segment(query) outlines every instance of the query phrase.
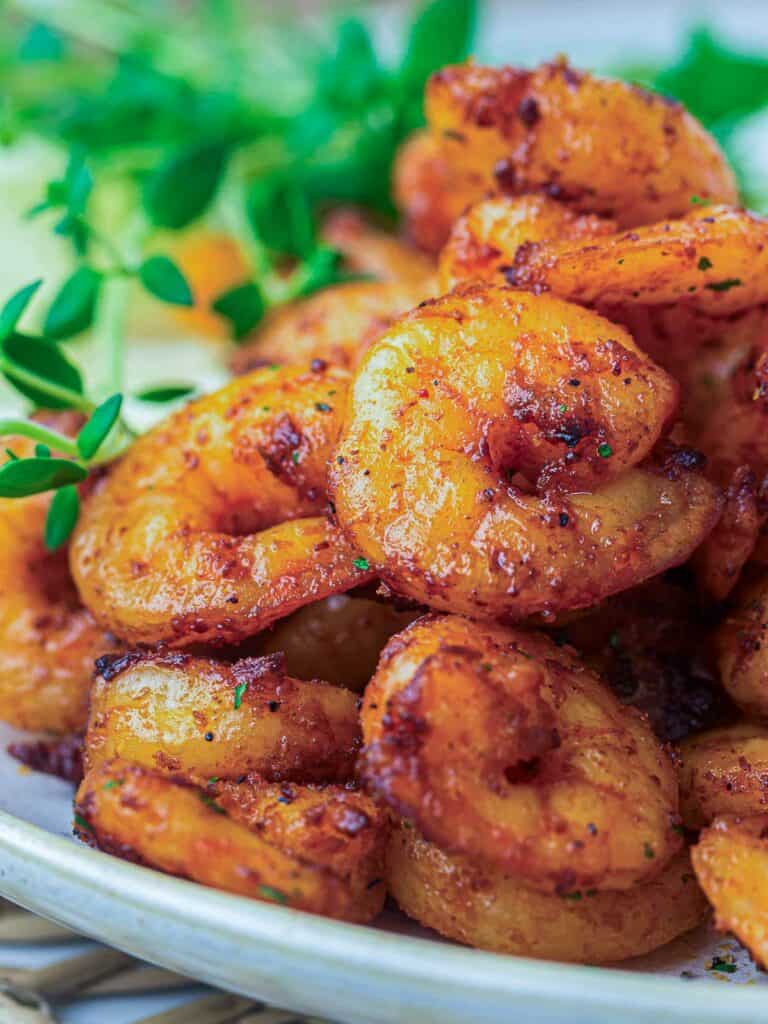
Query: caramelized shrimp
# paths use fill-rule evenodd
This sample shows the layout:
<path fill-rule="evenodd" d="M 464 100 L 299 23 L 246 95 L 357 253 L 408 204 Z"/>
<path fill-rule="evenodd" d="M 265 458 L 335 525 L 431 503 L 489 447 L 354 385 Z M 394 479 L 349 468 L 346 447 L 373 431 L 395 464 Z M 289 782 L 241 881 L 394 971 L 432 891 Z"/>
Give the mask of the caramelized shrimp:
<path fill-rule="evenodd" d="M 321 515 L 326 506 L 326 464 L 338 431 L 339 409 L 348 385 L 347 374 L 322 365 L 309 372 L 298 369 L 267 369 L 237 380 L 220 391 L 189 404 L 136 442 L 89 501 L 75 531 L 70 552 L 72 571 L 82 600 L 101 624 L 131 643 L 167 643 L 177 647 L 205 641 L 238 642 L 305 604 L 368 581 L 373 576 L 335 526 Z"/>
<path fill-rule="evenodd" d="M 394 200 L 403 218 L 407 235 L 415 244 L 428 253 L 437 254 L 448 239 L 453 224 L 469 205 L 478 198 L 477 186 L 474 182 L 464 183 L 461 179 L 461 171 L 453 168 L 442 151 L 438 141 L 426 132 L 416 132 L 398 150 L 394 164 L 393 181 Z"/>
<path fill-rule="evenodd" d="M 229 364 L 237 375 L 268 364 L 306 365 L 315 360 L 350 369 L 354 368 L 368 349 L 392 324 L 396 318 L 433 294 L 434 288 L 422 282 L 364 282 L 345 283 L 327 288 L 305 299 L 279 308 L 268 317 L 250 343 L 237 351 Z"/>
<path fill-rule="evenodd" d="M 745 580 L 734 596 L 733 604 L 717 631 L 715 638 L 722 683 L 732 700 L 747 714 L 764 720 L 768 719 L 768 575 L 763 570 L 753 579 Z"/>
<path fill-rule="evenodd" d="M 339 208 L 328 214 L 321 228 L 322 240 L 343 255 L 345 268 L 351 273 L 369 276 L 379 281 L 409 284 L 422 287 L 425 292 L 433 290 L 434 264 L 424 253 L 393 235 L 369 223 L 359 211 L 353 208 Z"/>
<path fill-rule="evenodd" d="M 714 909 L 716 928 L 733 933 L 748 949 L 755 960 L 764 968 L 768 968 L 768 815 L 744 817 L 726 816 L 717 818 L 711 826 L 703 831 L 699 843 L 692 849 L 692 860 L 698 881 Z"/>
<path fill-rule="evenodd" d="M 468 63 L 443 69 L 430 78 L 426 92 L 426 119 L 445 159 L 464 190 L 474 189 L 474 200 L 493 190 L 513 195 L 540 190 L 572 204 L 577 210 L 614 216 L 621 226 L 634 226 L 687 212 L 693 195 L 723 203 L 737 202 L 735 178 L 716 142 L 679 103 L 626 83 L 597 77 L 575 70 L 562 60 L 543 64 L 532 71 L 512 67 L 490 68 Z"/>
<path fill-rule="evenodd" d="M 675 408 L 678 393 L 673 380 L 639 351 L 625 331 L 591 312 L 549 297 L 478 285 L 455 292 L 412 311 L 384 335 L 362 363 L 351 389 L 346 422 L 331 468 L 331 490 L 340 523 L 350 539 L 395 590 L 433 608 L 484 618 L 517 618 L 588 606 L 685 560 L 711 528 L 719 512 L 716 490 L 696 472 L 701 460 L 695 453 L 680 450 L 639 465 L 655 444 Z"/>
<path fill-rule="evenodd" d="M 613 233 L 617 229 L 614 221 L 593 215 L 576 213 L 568 206 L 542 194 L 516 197 L 496 196 L 473 205 L 454 225 L 449 238 L 440 255 L 440 284 L 446 292 L 462 281 L 474 279 L 506 283 L 506 274 L 519 247 L 525 243 L 552 240 L 568 240 L 574 242 Z"/>
<path fill-rule="evenodd" d="M 712 822 L 715 817 L 724 814 L 748 815 L 765 813 L 768 808 L 768 728 L 756 723 L 745 722 L 715 729 L 689 737 L 679 748 L 680 760 L 679 772 L 682 821 L 688 828 L 700 828 Z"/>
<path fill-rule="evenodd" d="M 0 499 L 0 719 L 27 730 L 66 733 L 78 731 L 85 725 L 94 660 L 101 654 L 117 649 L 117 642 L 98 625 L 79 600 L 68 569 L 66 551 L 48 552 L 44 544 L 44 526 L 51 495 L 38 495 L 21 499 Z M 2 437 L 0 447 L 12 449 L 19 458 L 33 455 L 33 443 L 25 438 Z M 69 422 L 58 413 L 45 418 L 50 425 L 65 430 Z"/>
<path fill-rule="evenodd" d="M 101 659 L 93 688 L 85 751 L 86 770 L 119 756 L 160 773 L 199 783 L 211 778 L 232 779 L 254 771 L 269 781 L 342 782 L 351 778 L 361 741 L 356 696 L 351 691 L 318 681 L 304 682 L 287 676 L 281 655 L 246 659 L 227 664 L 176 652 L 152 654 L 133 653 L 114 659 Z"/>
<path fill-rule="evenodd" d="M 362 771 L 368 787 L 399 814 L 413 821 L 425 837 L 449 851 L 463 853 L 512 874 L 537 888 L 556 893 L 584 887 L 625 889 L 657 875 L 681 845 L 674 828 L 677 814 L 677 782 L 671 761 L 641 714 L 620 704 L 591 672 L 541 634 L 482 625 L 456 616 L 426 616 L 389 641 L 363 700 L 362 718 L 365 747 Z"/>
<path fill-rule="evenodd" d="M 118 856 L 230 892 L 344 920 L 362 922 L 372 919 L 381 909 L 385 890 L 381 881 L 386 830 L 383 817 L 366 795 L 332 787 L 298 797 L 298 806 L 256 783 L 248 801 L 226 791 L 223 797 L 157 776 L 123 760 L 104 763 L 85 776 L 76 798 L 76 835 L 82 840 Z"/>
<path fill-rule="evenodd" d="M 681 302 L 709 315 L 721 316 L 745 310 L 768 301 L 768 220 L 750 212 L 725 206 L 717 206 L 691 211 L 683 219 L 664 221 L 619 234 L 581 242 L 565 241 L 529 242 L 519 248 L 505 277 L 514 286 L 540 291 L 545 289 L 570 300 L 592 306 L 604 304 L 653 305 Z"/>
<path fill-rule="evenodd" d="M 708 905 L 692 873 L 689 854 L 681 850 L 656 878 L 624 891 L 576 890 L 553 894 L 532 890 L 511 874 L 476 864 L 475 859 L 449 854 L 420 837 L 415 829 L 403 826 L 393 831 L 387 850 L 387 881 L 391 893 L 406 914 L 450 939 L 493 952 L 588 964 L 614 962 L 650 952 L 697 926 L 704 919 Z"/>

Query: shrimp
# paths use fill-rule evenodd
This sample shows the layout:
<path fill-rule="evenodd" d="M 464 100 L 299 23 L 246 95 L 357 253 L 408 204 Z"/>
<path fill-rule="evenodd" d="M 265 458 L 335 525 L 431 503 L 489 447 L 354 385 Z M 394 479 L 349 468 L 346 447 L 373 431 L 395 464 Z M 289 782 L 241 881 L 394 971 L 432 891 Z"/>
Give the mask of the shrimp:
<path fill-rule="evenodd" d="M 389 637 L 403 628 L 422 613 L 364 597 L 340 594 L 304 607 L 255 638 L 254 649 L 259 654 L 280 653 L 284 655 L 287 673 L 300 679 L 311 679 L 318 673 L 337 684 L 359 692 L 365 688 L 375 670 L 379 654 Z"/>
<path fill-rule="evenodd" d="M 510 67 L 490 68 L 469 63 L 442 69 L 428 81 L 425 100 L 426 118 L 446 162 L 464 190 L 474 189 L 474 200 L 493 190 L 513 195 L 540 190 L 571 203 L 576 210 L 613 216 L 623 228 L 685 214 L 694 196 L 725 204 L 737 202 L 736 180 L 716 142 L 680 104 L 634 85 L 596 77 L 573 69 L 563 59 L 529 70 Z"/>
<path fill-rule="evenodd" d="M 426 304 L 399 321 L 364 359 L 351 389 L 345 426 L 331 466 L 330 487 L 339 520 L 350 539 L 394 590 L 432 608 L 483 618 L 519 618 L 588 606 L 685 560 L 712 527 L 719 511 L 717 490 L 696 471 L 701 458 L 691 451 L 670 449 L 639 465 L 655 444 L 676 407 L 677 390 L 673 380 L 639 351 L 627 333 L 591 312 L 555 299 L 488 286 L 472 286 Z"/>
<path fill-rule="evenodd" d="M 353 208 L 338 208 L 327 215 L 321 227 L 321 236 L 324 242 L 342 254 L 345 268 L 351 273 L 369 276 L 379 281 L 419 285 L 426 291 L 434 290 L 434 264 L 421 250 L 370 224 L 359 211 Z"/>
<path fill-rule="evenodd" d="M 307 603 L 367 582 L 374 575 L 324 515 L 326 464 L 338 432 L 339 408 L 349 384 L 346 373 L 322 365 L 310 372 L 299 369 L 267 369 L 237 380 L 220 391 L 191 403 L 135 442 L 87 504 L 73 536 L 69 559 L 81 599 L 101 624 L 131 644 L 165 642 L 175 647 L 204 642 L 238 642 Z"/>
<path fill-rule="evenodd" d="M 154 775 L 141 767 L 119 759 L 102 764 L 87 774 L 77 793 L 75 835 L 109 853 L 227 891 L 349 921 L 366 922 L 380 912 L 385 892 L 382 880 L 386 831 L 383 816 L 365 795 L 335 787 L 283 797 L 271 787 L 263 788 L 258 781 L 242 784 L 252 791 L 240 799 L 226 790 L 222 797 Z"/>
<path fill-rule="evenodd" d="M 199 784 L 209 778 L 230 779 L 255 771 L 269 781 L 344 782 L 351 778 L 360 745 L 360 730 L 356 695 L 349 690 L 318 681 L 304 682 L 287 676 L 281 655 L 244 659 L 230 664 L 192 657 L 182 652 L 132 653 L 121 657 L 102 659 L 94 682 L 85 748 L 85 771 L 116 757 L 129 760 L 153 771 Z"/>
<path fill-rule="evenodd" d="M 238 375 L 268 364 L 306 365 L 315 360 L 353 370 L 370 347 L 392 324 L 396 318 L 433 294 L 434 288 L 421 282 L 363 282 L 344 283 L 324 289 L 307 298 L 279 308 L 268 317 L 250 343 L 237 351 L 229 364 Z"/>
<path fill-rule="evenodd" d="M 667 220 L 619 234 L 580 242 L 564 241 L 529 242 L 518 248 L 506 277 L 515 287 L 550 291 L 566 299 L 592 306 L 604 304 L 655 305 L 680 302 L 713 317 L 732 314 L 768 302 L 768 220 L 750 212 L 721 205 L 694 210 L 681 220 Z"/>
<path fill-rule="evenodd" d="M 0 499 L 0 718 L 21 729 L 59 733 L 77 732 L 85 725 L 94 660 L 101 654 L 118 649 L 117 642 L 98 625 L 79 600 L 68 569 L 66 551 L 48 552 L 44 545 L 44 525 L 51 495 L 38 495 L 21 499 Z M 34 444 L 26 438 L 2 437 L 0 447 L 12 449 L 19 458 L 33 455 Z M 72 420 L 65 414 L 47 414 L 43 421 L 71 434 Z"/>
<path fill-rule="evenodd" d="M 692 862 L 699 883 L 714 909 L 716 926 L 719 930 L 733 933 L 748 949 L 755 960 L 764 968 L 768 968 L 768 814 L 747 817 L 727 816 L 718 817 L 711 826 L 702 832 L 699 843 L 692 849 Z"/>
<path fill-rule="evenodd" d="M 579 215 L 568 206 L 544 195 L 533 194 L 517 197 L 495 196 L 473 205 L 454 225 L 449 238 L 440 255 L 440 283 L 445 292 L 466 280 L 475 279 L 506 283 L 506 275 L 519 247 L 525 243 L 568 240 L 574 242 L 615 233 L 615 221 L 589 214 Z"/>
<path fill-rule="evenodd" d="M 768 721 L 768 575 L 763 571 L 756 571 L 756 578 L 745 580 L 736 592 L 731 608 L 714 635 L 722 683 L 729 696 L 748 715 Z"/>
<path fill-rule="evenodd" d="M 396 155 L 393 174 L 393 190 L 395 202 L 402 215 L 407 236 L 425 252 L 436 255 L 447 241 L 454 223 L 469 205 L 478 199 L 477 188 L 473 183 L 466 185 L 460 181 L 461 172 L 454 170 L 442 152 L 438 141 L 427 132 L 421 131 L 412 135 L 399 149 Z"/>
<path fill-rule="evenodd" d="M 688 852 L 680 851 L 658 877 L 625 891 L 576 890 L 553 894 L 532 890 L 514 876 L 476 863 L 474 859 L 453 855 L 424 840 L 414 829 L 403 825 L 393 831 L 387 849 L 387 880 L 390 891 L 404 913 L 452 940 L 495 952 L 553 960 L 591 964 L 614 962 L 648 953 L 697 926 L 704 919 L 708 905 L 692 873 Z"/>
<path fill-rule="evenodd" d="M 679 772 L 682 820 L 686 827 L 697 829 L 709 824 L 718 816 L 725 814 L 745 815 L 766 813 L 768 809 L 768 728 L 756 723 L 742 722 L 737 724 L 710 730 L 687 738 L 679 748 L 680 761 Z"/>
<path fill-rule="evenodd" d="M 541 634 L 478 624 L 462 617 L 432 615 L 419 620 L 389 642 L 363 700 L 362 721 L 365 749 L 360 769 L 370 790 L 402 816 L 412 820 L 425 837 L 451 852 L 463 853 L 516 876 L 525 883 L 552 893 L 586 887 L 624 889 L 656 876 L 681 846 L 674 828 L 678 807 L 677 780 L 672 762 L 641 714 L 620 704 L 595 675 Z"/>

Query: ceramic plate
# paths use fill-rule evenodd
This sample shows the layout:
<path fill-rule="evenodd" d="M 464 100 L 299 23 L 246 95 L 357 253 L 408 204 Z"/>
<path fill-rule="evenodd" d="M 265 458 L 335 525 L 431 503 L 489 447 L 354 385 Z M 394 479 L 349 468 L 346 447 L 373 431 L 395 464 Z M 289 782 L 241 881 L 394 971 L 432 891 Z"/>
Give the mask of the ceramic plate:
<path fill-rule="evenodd" d="M 13 730 L 0 726 L 0 893 L 39 913 L 146 960 L 281 1007 L 356 1024 L 399 1024 L 406 1020 L 427 1024 L 522 1021 L 579 1024 L 655 1024 L 660 1015 L 667 1022 L 750 1024 L 768 1020 L 768 991 L 746 954 L 731 940 L 721 940 L 705 929 L 620 969 L 577 967 L 481 953 L 443 942 L 390 911 L 373 927 L 342 924 L 297 911 L 235 897 L 129 864 L 82 846 L 70 837 L 72 787 L 58 780 L 23 770 L 4 752 Z M 733 961 L 737 969 L 732 975 L 706 970 L 714 953 Z"/>

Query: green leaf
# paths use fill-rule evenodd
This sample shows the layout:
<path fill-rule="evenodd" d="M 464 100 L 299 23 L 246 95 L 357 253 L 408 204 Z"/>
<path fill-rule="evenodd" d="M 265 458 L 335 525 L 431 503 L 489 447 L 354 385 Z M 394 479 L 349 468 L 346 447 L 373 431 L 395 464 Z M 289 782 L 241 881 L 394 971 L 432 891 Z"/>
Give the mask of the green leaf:
<path fill-rule="evenodd" d="M 194 385 L 178 384 L 180 385 L 170 384 L 166 385 L 160 385 L 150 388 L 138 393 L 135 397 L 144 402 L 157 403 L 168 403 L 190 395 L 194 393 L 196 389 Z"/>
<path fill-rule="evenodd" d="M 66 485 L 55 492 L 46 517 L 44 536 L 45 547 L 50 551 L 55 551 L 65 544 L 72 532 L 79 516 L 80 502 L 77 488 L 72 485 Z"/>
<path fill-rule="evenodd" d="M 203 144 L 173 154 L 151 175 L 146 184 L 144 194 L 144 203 L 148 214 L 155 225 L 179 230 L 203 214 L 215 195 L 225 170 L 229 148 L 221 144 Z"/>
<path fill-rule="evenodd" d="M 189 307 L 194 304 L 194 299 L 187 280 L 174 262 L 166 256 L 156 255 L 149 258 L 142 263 L 139 272 L 140 279 L 146 290 L 160 300 L 170 304 Z"/>
<path fill-rule="evenodd" d="M 13 333 L 19 320 L 43 281 L 40 278 L 17 291 L 5 304 L 0 311 L 0 342 Z"/>
<path fill-rule="evenodd" d="M 64 176 L 65 201 L 68 212 L 73 218 L 84 214 L 93 186 L 93 177 L 86 163 L 84 153 L 76 149 L 71 155 Z"/>
<path fill-rule="evenodd" d="M 102 282 L 102 275 L 88 266 L 81 266 L 67 279 L 54 299 L 44 323 L 44 335 L 53 340 L 62 340 L 76 335 L 90 327 L 93 321 L 100 287 Z"/>
<path fill-rule="evenodd" d="M 76 462 L 54 458 L 29 458 L 6 462 L 0 469 L 0 498 L 19 498 L 77 483 L 86 478 L 88 472 Z"/>
<path fill-rule="evenodd" d="M 337 107 L 357 109 L 363 106 L 382 81 L 382 75 L 368 29 L 359 19 L 350 18 L 339 25 L 335 54 L 321 64 L 318 70 L 318 93 L 324 100 Z"/>
<path fill-rule="evenodd" d="M 371 280 L 369 275 L 352 273 L 345 270 L 341 267 L 342 254 L 335 249 L 325 246 L 318 246 L 304 265 L 303 270 L 305 276 L 298 296 L 306 296 L 316 291 L 334 284 L 358 280 Z"/>
<path fill-rule="evenodd" d="M 253 184 L 248 193 L 247 212 L 251 226 L 258 239 L 269 249 L 277 253 L 303 258 L 311 252 L 315 245 L 316 232 L 312 209 L 307 194 L 295 180 L 282 177 L 260 179 Z"/>
<path fill-rule="evenodd" d="M 18 54 L 19 59 L 25 62 L 54 61 L 58 60 L 64 55 L 65 49 L 62 38 L 45 23 L 35 23 L 30 28 L 28 32 L 19 45 Z"/>
<path fill-rule="evenodd" d="M 34 337 L 14 333 L 2 342 L 3 373 L 12 385 L 38 407 L 53 409 L 72 408 L 72 403 L 61 398 L 52 396 L 49 392 L 24 379 L 16 370 L 34 375 L 79 395 L 83 395 L 83 384 L 79 369 L 68 360 L 59 347 Z"/>
<path fill-rule="evenodd" d="M 41 443 L 36 443 L 34 449 L 34 453 L 36 457 L 41 458 L 51 458 L 51 450 L 49 446 Z"/>
<path fill-rule="evenodd" d="M 407 91 L 421 93 L 430 74 L 446 65 L 462 61 L 467 55 L 472 44 L 477 14 L 476 0 L 432 0 L 418 13 L 411 26 L 405 52 L 400 70 L 400 78 Z"/>
<path fill-rule="evenodd" d="M 122 405 L 123 398 L 121 394 L 115 394 L 98 406 L 89 419 L 81 429 L 76 438 L 76 444 L 81 456 L 87 460 L 92 458 L 100 448 L 114 426 L 119 416 Z"/>
<path fill-rule="evenodd" d="M 211 306 L 214 311 L 227 318 L 230 322 L 234 339 L 239 341 L 251 332 L 261 320 L 265 312 L 266 306 L 262 293 L 255 283 L 250 282 L 231 289 L 217 297 Z"/>

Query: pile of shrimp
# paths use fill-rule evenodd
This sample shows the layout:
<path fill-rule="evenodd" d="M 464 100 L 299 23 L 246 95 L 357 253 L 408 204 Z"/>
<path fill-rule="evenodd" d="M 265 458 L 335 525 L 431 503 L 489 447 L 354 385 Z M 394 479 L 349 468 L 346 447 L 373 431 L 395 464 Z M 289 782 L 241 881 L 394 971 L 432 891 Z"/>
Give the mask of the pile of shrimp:
<path fill-rule="evenodd" d="M 389 894 L 406 914 L 452 940 L 493 951 L 585 963 L 609 962 L 645 954 L 703 923 L 709 911 L 768 967 L 768 222 L 739 206 L 734 176 L 713 138 L 677 103 L 620 82 L 593 77 L 559 60 L 531 71 L 464 64 L 437 72 L 426 86 L 427 129 L 406 142 L 396 162 L 392 191 L 402 214 L 403 238 L 344 208 L 328 215 L 322 236 L 363 279 L 335 285 L 272 313 L 229 361 L 234 377 L 222 390 L 193 400 L 139 440 L 87 490 L 65 565 L 43 565 L 39 532 L 45 501 L 0 502 L 0 527 L 14 536 L 1 565 L 0 714 L 20 727 L 82 737 L 82 775 L 75 803 L 75 834 L 110 854 L 252 898 L 359 923 L 373 920 Z M 176 253 L 197 295 L 186 325 L 221 336 L 210 296 L 243 276 L 243 258 L 231 238 L 199 232 Z M 37 748 L 37 763 L 54 770 L 66 758 L 54 744 Z"/>

